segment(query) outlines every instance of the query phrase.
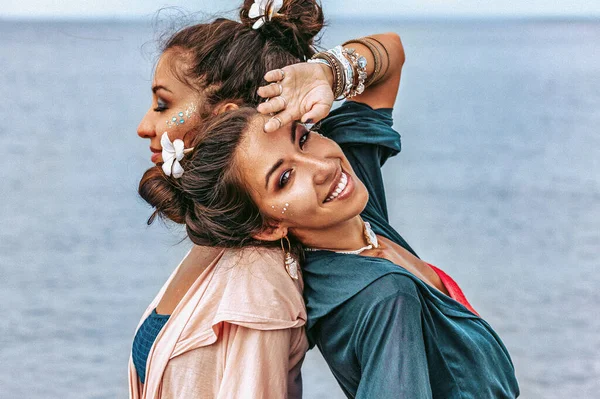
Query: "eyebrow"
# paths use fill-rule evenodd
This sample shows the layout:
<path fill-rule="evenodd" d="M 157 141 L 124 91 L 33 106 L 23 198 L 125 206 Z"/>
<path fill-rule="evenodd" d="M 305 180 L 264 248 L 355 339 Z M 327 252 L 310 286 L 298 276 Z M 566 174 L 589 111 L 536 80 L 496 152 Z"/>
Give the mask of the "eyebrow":
<path fill-rule="evenodd" d="M 152 87 L 152 92 L 155 93 L 160 89 L 170 92 L 172 92 L 169 89 L 162 85 L 156 85 Z"/>
<path fill-rule="evenodd" d="M 296 140 L 296 132 L 298 124 L 298 121 L 293 121 L 291 125 L 291 140 L 292 144 L 295 144 Z"/>
<path fill-rule="evenodd" d="M 265 188 L 268 189 L 268 183 L 271 176 L 283 163 L 284 161 L 283 159 L 279 159 L 270 169 L 267 173 L 265 179 Z M 296 130 L 298 125 L 298 121 L 293 121 L 291 125 L 291 129 L 290 136 L 292 144 L 295 144 L 296 140 Z"/>

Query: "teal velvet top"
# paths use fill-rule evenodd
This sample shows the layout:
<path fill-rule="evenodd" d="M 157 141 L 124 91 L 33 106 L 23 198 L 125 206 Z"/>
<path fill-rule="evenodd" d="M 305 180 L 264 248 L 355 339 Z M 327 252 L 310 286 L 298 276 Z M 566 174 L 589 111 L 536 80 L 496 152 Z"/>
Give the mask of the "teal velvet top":
<path fill-rule="evenodd" d="M 401 266 L 380 258 L 319 251 L 307 252 L 303 275 L 305 286 L 304 292 L 308 313 L 307 332 L 311 346 L 318 346 L 342 389 L 349 398 L 402 398 L 413 399 L 430 398 L 443 399 L 466 398 L 517 398 L 519 390 L 509 353 L 498 336 L 488 323 L 448 296 L 424 283 Z M 357 175 L 368 188 L 369 201 L 361 216 L 371 224 L 375 232 L 414 252 L 406 242 L 389 224 L 382 177 L 380 168 L 387 159 L 400 151 L 400 136 L 392 127 L 391 109 L 372 109 L 366 104 L 346 102 L 321 123 L 320 132 L 336 141 L 343 149 Z"/>
<path fill-rule="evenodd" d="M 158 335 L 169 319 L 170 315 L 158 314 L 154 308 L 153 310 L 142 324 L 135 335 L 132 347 L 132 359 L 138 375 L 142 384 L 145 384 L 146 366 L 149 353 Z"/>

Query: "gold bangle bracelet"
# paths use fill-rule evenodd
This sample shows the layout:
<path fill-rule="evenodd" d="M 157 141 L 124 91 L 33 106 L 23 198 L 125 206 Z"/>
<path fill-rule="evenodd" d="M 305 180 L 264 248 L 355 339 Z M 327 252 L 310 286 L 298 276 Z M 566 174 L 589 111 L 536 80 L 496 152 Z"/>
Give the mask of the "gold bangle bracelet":
<path fill-rule="evenodd" d="M 313 59 L 322 59 L 329 63 L 332 69 L 334 81 L 333 84 L 334 98 L 340 99 L 343 93 L 346 82 L 345 81 L 345 76 L 342 72 L 342 67 L 337 59 L 330 54 L 325 52 L 320 52 L 311 57 Z"/>
<path fill-rule="evenodd" d="M 368 36 L 363 39 L 372 41 L 376 43 L 382 48 L 385 53 L 386 65 L 385 71 L 375 80 L 370 83 L 374 84 L 379 82 L 388 72 L 390 65 L 390 57 L 388 52 L 385 46 L 377 39 L 373 37 L 369 36 Z"/>
<path fill-rule="evenodd" d="M 347 41 L 348 42 L 343 43 L 343 46 L 353 43 L 357 43 L 363 45 L 368 48 L 372 55 L 374 60 L 374 70 L 372 74 L 365 80 L 364 85 L 366 87 L 370 86 L 372 83 L 374 81 L 380 77 L 381 65 L 381 53 L 377 47 L 373 44 L 364 38 L 360 38 Z"/>

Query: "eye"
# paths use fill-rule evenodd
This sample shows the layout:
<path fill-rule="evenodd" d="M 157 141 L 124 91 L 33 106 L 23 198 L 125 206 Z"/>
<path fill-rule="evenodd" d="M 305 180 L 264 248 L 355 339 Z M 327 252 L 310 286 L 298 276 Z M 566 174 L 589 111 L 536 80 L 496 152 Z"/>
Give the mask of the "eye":
<path fill-rule="evenodd" d="M 300 149 L 303 149 L 305 145 L 309 138 L 309 133 L 310 135 L 311 131 L 306 131 L 306 133 L 305 133 L 300 137 L 299 141 L 299 145 Z"/>
<path fill-rule="evenodd" d="M 278 186 L 279 188 L 283 188 L 288 182 L 291 176 L 292 171 L 290 168 L 283 173 L 282 174 L 279 179 Z"/>
<path fill-rule="evenodd" d="M 157 107 L 154 108 L 154 111 L 157 112 L 161 112 L 166 110 L 167 109 L 167 105 L 165 101 L 159 97 L 157 100 Z"/>

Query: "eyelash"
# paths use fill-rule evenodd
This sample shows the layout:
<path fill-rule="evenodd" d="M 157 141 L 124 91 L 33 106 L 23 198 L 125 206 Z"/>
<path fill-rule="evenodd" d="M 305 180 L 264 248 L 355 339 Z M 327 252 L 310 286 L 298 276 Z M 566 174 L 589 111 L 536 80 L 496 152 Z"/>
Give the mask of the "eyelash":
<path fill-rule="evenodd" d="M 166 110 L 167 108 L 166 102 L 163 100 L 159 98 L 158 97 L 157 103 L 157 107 L 154 108 L 154 111 L 157 112 L 162 112 Z"/>
<path fill-rule="evenodd" d="M 278 184 L 279 189 L 284 188 L 285 186 L 289 180 L 292 172 L 292 169 L 287 169 L 289 170 L 284 171 L 280 177 Z M 299 146 L 301 150 L 303 150 L 310 136 L 311 131 L 308 131 L 302 135 L 299 140 Z"/>

